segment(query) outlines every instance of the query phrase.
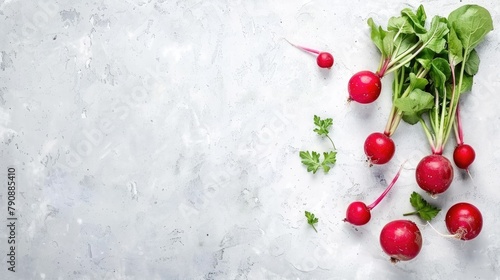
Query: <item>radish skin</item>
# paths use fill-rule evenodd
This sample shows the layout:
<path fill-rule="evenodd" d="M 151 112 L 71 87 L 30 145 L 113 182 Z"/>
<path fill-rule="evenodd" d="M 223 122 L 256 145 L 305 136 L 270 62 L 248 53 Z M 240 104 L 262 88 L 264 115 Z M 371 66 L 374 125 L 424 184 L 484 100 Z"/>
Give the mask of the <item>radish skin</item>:
<path fill-rule="evenodd" d="M 390 222 L 383 227 L 380 234 L 380 245 L 385 253 L 390 256 L 391 262 L 396 263 L 400 261 L 407 261 L 415 258 L 419 253 L 421 249 L 423 241 L 422 238 L 421 233 L 417 225 L 413 222 L 409 220 L 397 220 Z"/>

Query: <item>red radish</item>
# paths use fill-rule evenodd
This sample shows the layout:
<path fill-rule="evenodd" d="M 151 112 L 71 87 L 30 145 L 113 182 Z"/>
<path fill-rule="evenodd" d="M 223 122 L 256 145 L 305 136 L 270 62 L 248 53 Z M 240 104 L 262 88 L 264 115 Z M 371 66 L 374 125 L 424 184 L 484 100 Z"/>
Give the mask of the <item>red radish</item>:
<path fill-rule="evenodd" d="M 324 68 L 330 68 L 332 67 L 334 63 L 334 59 L 332 55 L 330 53 L 326 52 L 320 52 L 317 57 L 317 63 L 319 67 Z"/>
<path fill-rule="evenodd" d="M 373 203 L 368 206 L 363 202 L 359 201 L 352 202 L 348 207 L 346 213 L 346 217 L 343 222 L 348 222 L 353 225 L 360 226 L 368 223 L 371 218 L 371 214 L 370 211 L 380 203 L 380 202 L 387 194 L 396 182 L 401 172 L 403 166 L 402 164 L 396 175 L 388 186 L 384 191 Z"/>
<path fill-rule="evenodd" d="M 463 169 L 468 170 L 468 167 L 472 164 L 475 159 L 475 152 L 473 148 L 470 145 L 466 144 L 460 144 L 456 146 L 456 147 L 453 154 L 453 158 L 456 166 L 459 168 Z"/>
<path fill-rule="evenodd" d="M 365 70 L 354 74 L 349 80 L 348 85 L 349 101 L 352 100 L 362 104 L 367 104 L 372 102 L 376 100 L 379 96 L 381 92 L 382 86 L 380 77 L 376 74 L 370 71 Z"/>
<path fill-rule="evenodd" d="M 322 68 L 330 68 L 334 65 L 334 60 L 333 55 L 327 52 L 321 52 L 317 50 L 293 44 L 287 40 L 291 45 L 303 51 L 309 52 L 317 55 L 317 65 Z"/>
<path fill-rule="evenodd" d="M 483 223 L 482 215 L 478 208 L 473 205 L 469 203 L 464 202 L 460 202 L 452 206 L 447 212 L 445 220 L 447 228 L 450 233 L 455 235 L 456 238 L 463 240 L 469 240 L 473 239 L 479 235 L 481 231 Z"/>
<path fill-rule="evenodd" d="M 456 112 L 456 121 L 454 126 L 456 138 L 458 143 L 454 150 L 453 157 L 455 164 L 458 168 L 465 169 L 468 173 L 468 167 L 474 162 L 475 158 L 475 152 L 473 148 L 468 144 L 464 144 L 462 126 L 460 118 L 460 107 L 461 106 L 457 105 Z"/>
<path fill-rule="evenodd" d="M 385 253 L 389 255 L 391 262 L 395 263 L 399 261 L 407 261 L 416 257 L 420 252 L 422 245 L 422 238 L 420 230 L 415 223 L 409 220 L 397 220 L 390 222 L 383 227 L 380 234 L 380 244 Z"/>
<path fill-rule="evenodd" d="M 395 152 L 395 145 L 392 139 L 388 136 L 382 133 L 376 132 L 369 135 L 366 139 L 364 145 L 364 150 L 367 157 L 369 161 L 373 164 L 384 164 L 388 162 L 393 156 Z"/>
<path fill-rule="evenodd" d="M 427 192 L 432 195 L 440 194 L 444 192 L 448 189 L 452 182 L 454 175 L 454 171 L 450 161 L 445 157 L 441 155 L 437 154 L 433 154 L 423 158 L 419 163 L 416 168 L 416 179 L 418 186 Z"/>

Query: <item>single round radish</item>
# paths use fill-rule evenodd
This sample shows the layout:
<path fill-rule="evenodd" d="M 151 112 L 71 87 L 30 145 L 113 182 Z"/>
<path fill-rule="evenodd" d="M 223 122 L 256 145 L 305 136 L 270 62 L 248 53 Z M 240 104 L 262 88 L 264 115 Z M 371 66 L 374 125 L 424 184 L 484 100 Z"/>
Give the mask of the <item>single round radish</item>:
<path fill-rule="evenodd" d="M 376 100 L 379 96 L 381 92 L 382 86 L 380 77 L 376 74 L 370 71 L 365 70 L 354 74 L 350 79 L 348 83 L 349 100 L 353 100 L 359 103 L 364 104 L 370 103 Z"/>
<path fill-rule="evenodd" d="M 334 65 L 334 60 L 333 55 L 327 52 L 321 52 L 317 50 L 310 48 L 298 45 L 296 45 L 285 39 L 288 43 L 297 48 L 303 51 L 318 55 L 317 56 L 317 65 L 322 68 L 330 68 Z"/>
<path fill-rule="evenodd" d="M 393 156 L 395 152 L 395 145 L 392 139 L 383 133 L 376 132 L 369 135 L 366 139 L 364 145 L 364 151 L 369 161 L 373 164 L 384 164 L 390 161 Z"/>
<path fill-rule="evenodd" d="M 343 222 L 348 222 L 351 224 L 358 226 L 364 225 L 368 223 L 371 218 L 371 215 L 370 210 L 366 205 L 366 204 L 360 201 L 355 201 L 357 202 L 352 202 L 348 207 L 346 213 L 346 217 Z"/>
<path fill-rule="evenodd" d="M 448 211 L 446 215 L 445 222 L 448 230 L 451 234 L 455 234 L 458 239 L 465 240 L 469 240 L 473 239 L 478 236 L 481 231 L 483 223 L 482 215 L 478 208 L 473 205 L 469 203 L 464 202 L 460 202 L 452 206 Z"/>
<path fill-rule="evenodd" d="M 390 222 L 383 227 L 380 234 L 380 244 L 385 253 L 389 255 L 392 262 L 395 263 L 399 261 L 407 261 L 413 259 L 419 254 L 422 246 L 422 237 L 419 229 L 415 223 L 409 220 L 397 220 Z"/>
<path fill-rule="evenodd" d="M 470 145 L 466 144 L 460 144 L 456 146 L 456 147 L 453 154 L 453 157 L 455 164 L 458 168 L 465 169 L 467 170 L 470 165 L 472 164 L 475 159 L 475 152 L 473 148 Z"/>
<path fill-rule="evenodd" d="M 322 68 L 330 68 L 332 67 L 334 63 L 334 60 L 333 55 L 327 52 L 320 52 L 318 56 L 317 57 L 317 65 Z"/>
<path fill-rule="evenodd" d="M 420 161 L 416 168 L 416 179 L 418 186 L 427 192 L 432 195 L 440 194 L 444 192 L 448 189 L 452 182 L 454 175 L 454 171 L 450 161 L 446 157 L 437 154 L 433 154 L 425 157 Z"/>
<path fill-rule="evenodd" d="M 394 177 L 391 182 L 377 199 L 371 204 L 367 206 L 366 204 L 360 201 L 356 201 L 351 203 L 348 207 L 346 213 L 346 217 L 343 222 L 348 222 L 354 225 L 359 226 L 363 225 L 369 222 L 371 218 L 371 210 L 379 204 L 395 184 L 401 173 L 404 163 L 403 163 Z"/>

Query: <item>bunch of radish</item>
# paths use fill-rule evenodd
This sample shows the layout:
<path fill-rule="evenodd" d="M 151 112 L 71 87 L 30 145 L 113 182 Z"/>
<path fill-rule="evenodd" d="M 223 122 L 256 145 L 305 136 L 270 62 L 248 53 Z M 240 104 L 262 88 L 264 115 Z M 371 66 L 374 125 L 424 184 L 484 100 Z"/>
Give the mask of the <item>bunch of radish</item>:
<path fill-rule="evenodd" d="M 369 104 L 378 99 L 382 90 L 382 81 L 387 74 L 392 73 L 392 105 L 384 132 L 371 133 L 365 140 L 364 151 L 371 165 L 380 165 L 389 162 L 395 154 L 396 146 L 392 138 L 402 120 L 410 125 L 419 124 L 428 141 L 432 153 L 421 159 L 415 170 L 415 179 L 418 186 L 432 197 L 443 194 L 451 186 L 454 176 L 454 168 L 450 160 L 443 154 L 450 135 L 454 130 L 456 145 L 452 156 L 455 166 L 469 173 L 469 168 L 475 159 L 475 150 L 469 145 L 464 143 L 459 104 L 461 95 L 472 90 L 473 76 L 478 72 L 479 57 L 475 49 L 493 28 L 492 18 L 487 9 L 477 5 L 464 5 L 451 12 L 447 18 L 434 16 L 429 24 L 422 4 L 416 11 L 406 8 L 402 10 L 400 17 L 390 17 L 386 30 L 375 24 L 372 19 L 367 20 L 371 31 L 371 38 L 381 54 L 379 66 L 375 72 L 365 70 L 355 73 L 348 82 L 348 100 L 363 104 Z M 416 223 L 409 220 L 394 220 L 384 226 L 380 235 L 380 243 L 384 252 L 388 254 L 393 262 L 411 260 L 417 256 L 422 246 L 422 234 Z M 478 208 L 468 202 L 460 202 L 452 206 L 446 214 L 445 223 L 451 237 L 463 240 L 474 239 L 481 231 L 483 222 L 481 213 Z M 356 226 L 362 226 L 371 219 L 371 210 L 377 205 L 393 186 L 399 175 L 401 168 L 391 183 L 380 197 L 373 203 L 367 206 L 363 202 L 355 201 L 348 206 L 344 221 Z M 423 205 L 431 207 L 419 196 L 412 196 L 412 204 L 416 209 Z M 440 210 L 435 211 L 430 217 L 423 208 L 412 213 L 419 213 L 420 217 L 429 222 Z"/>
<path fill-rule="evenodd" d="M 376 71 L 365 70 L 357 72 L 349 79 L 347 87 L 349 95 L 348 101 L 365 105 L 375 102 L 381 95 L 383 80 L 388 74 L 392 74 L 392 105 L 384 131 L 371 133 L 364 142 L 364 152 L 371 166 L 386 164 L 392 159 L 396 151 L 396 146 L 392 138 L 400 123 L 405 122 L 411 125 L 419 124 L 428 141 L 432 153 L 420 160 L 415 169 L 415 180 L 417 185 L 432 197 L 443 194 L 451 186 L 454 176 L 454 166 L 443 153 L 453 130 L 457 142 L 452 156 L 456 167 L 464 170 L 470 175 L 469 168 L 475 159 L 475 150 L 464 142 L 459 104 L 461 95 L 472 89 L 474 75 L 479 71 L 479 56 L 475 49 L 493 28 L 492 18 L 487 9 L 477 5 L 464 5 L 451 12 L 448 17 L 434 16 L 428 24 L 424 6 L 420 5 L 415 11 L 409 8 L 403 9 L 399 17 L 390 17 L 386 29 L 376 25 L 371 17 L 368 21 L 371 39 L 380 52 L 380 62 Z M 393 263 L 414 259 L 422 249 L 423 241 L 422 233 L 416 223 L 407 219 L 397 219 L 387 223 L 381 230 L 379 241 L 383 251 L 388 255 Z M 480 234 L 483 224 L 482 214 L 478 208 L 467 202 L 459 202 L 450 207 L 445 216 L 445 223 L 450 235 L 441 235 L 461 240 L 472 240 Z M 368 205 L 361 201 L 354 201 L 348 205 L 344 222 L 357 226 L 366 225 L 372 218 L 372 211 L 384 198 L 394 186 L 403 168 L 403 163 L 392 181 L 375 201 Z M 314 173 L 321 168 L 327 173 L 336 160 L 336 150 L 324 154 L 324 159 L 320 161 L 320 154 L 316 152 L 301 151 L 300 156 L 303 164 L 307 166 L 307 171 Z M 402 216 L 417 215 L 433 228 L 430 222 L 442 210 L 427 202 L 418 192 L 413 192 L 410 197 L 410 202 L 415 210 Z M 335 62 L 333 56 L 329 53 L 289 43 L 293 46 L 316 57 L 316 63 L 321 68 L 331 68 Z M 315 131 L 321 136 L 326 136 L 336 148 L 328 134 L 328 129 L 333 119 L 321 119 L 315 115 Z M 319 221 L 313 214 L 305 211 L 308 222 L 316 230 L 314 224 Z"/>

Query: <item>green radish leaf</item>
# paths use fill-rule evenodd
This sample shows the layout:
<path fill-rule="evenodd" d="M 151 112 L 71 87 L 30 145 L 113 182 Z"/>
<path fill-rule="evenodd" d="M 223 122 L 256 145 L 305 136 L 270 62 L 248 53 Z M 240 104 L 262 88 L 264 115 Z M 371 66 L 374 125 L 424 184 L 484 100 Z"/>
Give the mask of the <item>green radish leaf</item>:
<path fill-rule="evenodd" d="M 450 60 L 454 66 L 455 65 L 456 65 L 463 61 L 463 48 L 462 44 L 460 40 L 457 36 L 454 28 L 450 28 L 450 31 L 448 35 L 448 52 Z"/>
<path fill-rule="evenodd" d="M 412 27 L 417 34 L 421 34 L 426 32 L 425 25 L 426 15 L 423 6 L 421 4 L 417 10 L 417 13 L 414 13 L 410 8 L 406 8 L 401 11 L 401 15 L 404 17 L 408 18 L 409 22 L 411 23 Z"/>
<path fill-rule="evenodd" d="M 424 7 L 423 5 L 419 5 L 419 6 L 416 13 L 416 17 L 419 22 L 422 26 L 425 26 L 425 24 L 427 17 L 425 12 Z"/>
<path fill-rule="evenodd" d="M 471 76 L 476 75 L 479 69 L 480 60 L 479 56 L 475 50 L 472 50 L 469 55 L 466 62 L 465 63 L 465 72 Z"/>
<path fill-rule="evenodd" d="M 473 84 L 473 76 L 466 74 L 465 73 L 462 79 L 462 85 L 460 94 L 465 93 L 471 91 Z"/>
<path fill-rule="evenodd" d="M 398 33 L 407 34 L 411 34 L 415 33 L 415 32 L 412 26 L 407 17 L 391 17 L 388 22 L 388 24 L 387 29 L 390 31 L 394 31 L 397 35 Z"/>
<path fill-rule="evenodd" d="M 399 46 L 397 48 L 397 53 L 393 54 L 394 56 L 398 56 L 406 51 L 415 45 L 418 44 L 418 37 L 414 34 L 401 34 L 397 39 L 394 44 L 395 46 Z"/>
<path fill-rule="evenodd" d="M 434 16 L 431 22 L 430 28 L 426 33 L 418 34 L 417 35 L 426 47 L 436 53 L 440 53 L 444 50 L 446 45 L 446 41 L 445 37 L 449 31 L 448 27 L 446 23 L 446 19 L 438 16 Z"/>
<path fill-rule="evenodd" d="M 409 75 L 410 81 L 410 85 L 412 88 L 413 89 L 417 89 L 424 90 L 428 83 L 428 80 L 424 78 L 418 78 L 414 73 L 410 73 Z"/>
<path fill-rule="evenodd" d="M 425 68 L 423 69 L 429 70 L 431 66 L 435 53 L 429 49 L 428 48 L 424 48 L 419 54 L 416 59 L 417 62 Z"/>
<path fill-rule="evenodd" d="M 369 18 L 367 22 L 370 28 L 371 32 L 371 39 L 376 46 L 379 50 L 383 57 L 387 57 L 384 47 L 383 38 L 385 37 L 386 31 L 383 30 L 381 26 L 376 25 L 372 18 Z"/>
<path fill-rule="evenodd" d="M 455 29 L 456 35 L 461 42 L 466 55 L 480 43 L 489 32 L 493 30 L 493 22 L 490 14 L 488 10 L 478 5 L 464 5 L 451 12 L 448 17 L 449 24 Z"/>
<path fill-rule="evenodd" d="M 383 45 L 386 56 L 386 57 L 390 57 L 393 55 L 394 47 L 394 38 L 395 34 L 394 31 L 387 31 L 389 32 L 385 32 L 385 35 L 383 39 Z"/>
<path fill-rule="evenodd" d="M 444 59 L 442 58 L 436 58 L 432 61 L 431 66 L 431 68 L 429 74 L 430 77 L 433 82 L 434 88 L 436 88 L 441 96 L 443 95 L 446 88 L 445 84 L 451 75 L 451 71 L 449 63 Z"/>
<path fill-rule="evenodd" d="M 434 104 L 434 99 L 433 95 L 420 89 L 413 89 L 408 96 L 396 99 L 394 103 L 396 107 L 403 112 L 403 120 L 410 124 L 416 124 L 420 119 L 421 114 L 433 108 Z"/>

